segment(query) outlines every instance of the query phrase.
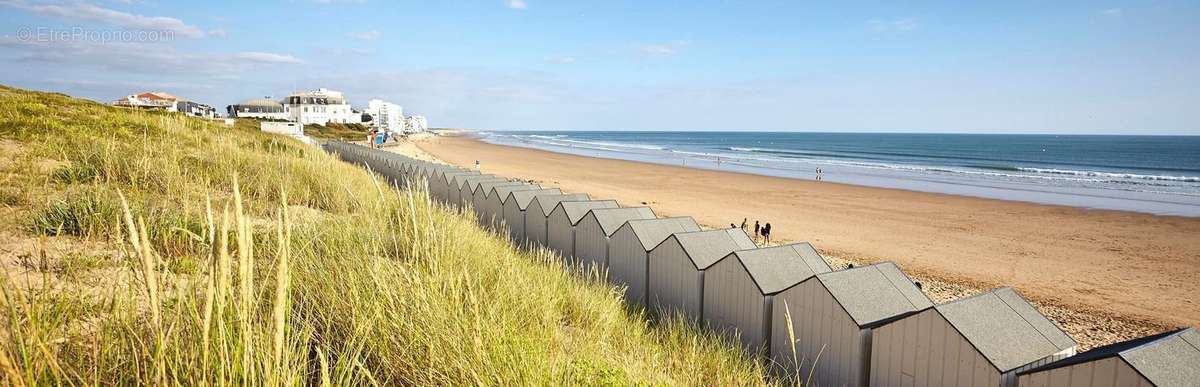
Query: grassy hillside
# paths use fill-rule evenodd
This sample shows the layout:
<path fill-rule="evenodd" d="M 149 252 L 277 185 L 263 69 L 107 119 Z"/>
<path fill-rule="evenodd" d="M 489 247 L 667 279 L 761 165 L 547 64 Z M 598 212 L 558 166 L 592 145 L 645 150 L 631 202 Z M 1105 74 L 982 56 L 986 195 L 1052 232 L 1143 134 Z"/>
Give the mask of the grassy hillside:
<path fill-rule="evenodd" d="M 341 124 L 332 122 L 325 125 L 310 124 L 304 125 L 304 131 L 306 135 L 319 139 L 336 140 L 363 141 L 367 139 L 370 130 L 367 126 L 360 124 Z"/>
<path fill-rule="evenodd" d="M 295 141 L 258 132 L 250 122 L 231 127 L 170 114 L 122 110 L 63 96 L 0 87 L 0 255 L 5 273 L 0 279 L 0 385 L 94 384 L 346 384 L 487 385 L 637 384 L 764 385 L 764 370 L 731 346 L 676 320 L 650 324 L 639 312 L 626 310 L 614 290 L 595 280 L 569 275 L 548 254 L 516 251 L 504 238 L 479 229 L 468 216 L 431 203 L 422 191 L 400 191 L 382 185 L 366 172 Z"/>

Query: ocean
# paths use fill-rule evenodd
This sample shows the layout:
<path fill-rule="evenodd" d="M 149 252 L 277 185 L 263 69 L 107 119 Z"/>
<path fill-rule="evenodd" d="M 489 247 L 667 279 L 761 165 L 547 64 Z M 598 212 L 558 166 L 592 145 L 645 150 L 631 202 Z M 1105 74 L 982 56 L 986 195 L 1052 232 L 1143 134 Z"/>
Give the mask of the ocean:
<path fill-rule="evenodd" d="M 789 133 L 785 132 L 641 132 L 619 131 L 496 131 L 476 133 L 485 142 L 582 155 L 812 180 L 817 179 L 816 169 L 821 168 L 821 181 L 1050 204 L 1184 216 L 1200 216 L 1200 136 L 1007 135 L 974 134 Z"/>

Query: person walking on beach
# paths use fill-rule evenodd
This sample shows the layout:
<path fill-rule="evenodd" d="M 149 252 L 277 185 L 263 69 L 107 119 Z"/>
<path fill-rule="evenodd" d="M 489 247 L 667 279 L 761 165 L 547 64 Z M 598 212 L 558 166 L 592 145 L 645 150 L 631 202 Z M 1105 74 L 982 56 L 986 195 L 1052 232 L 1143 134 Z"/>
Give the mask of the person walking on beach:
<path fill-rule="evenodd" d="M 371 130 L 368 135 L 368 147 L 374 148 L 375 140 L 377 133 L 375 130 Z"/>
<path fill-rule="evenodd" d="M 746 218 L 745 217 L 741 223 L 740 228 L 742 231 L 746 231 L 747 229 L 747 223 L 748 219 Z"/>
<path fill-rule="evenodd" d="M 769 245 L 770 243 L 771 224 L 768 221 L 763 227 L 761 231 L 763 236 L 764 241 L 764 245 Z"/>
<path fill-rule="evenodd" d="M 760 225 L 758 220 L 757 219 L 754 225 L 754 241 L 758 241 L 760 233 Z"/>

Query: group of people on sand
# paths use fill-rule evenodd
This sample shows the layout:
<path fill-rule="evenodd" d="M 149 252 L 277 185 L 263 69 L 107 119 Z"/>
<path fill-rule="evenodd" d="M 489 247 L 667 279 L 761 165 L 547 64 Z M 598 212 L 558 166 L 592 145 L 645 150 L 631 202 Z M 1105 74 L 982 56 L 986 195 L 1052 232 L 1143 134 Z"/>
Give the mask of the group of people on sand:
<path fill-rule="evenodd" d="M 756 220 L 753 226 L 753 239 L 756 243 L 760 241 L 760 237 L 763 245 L 769 245 L 772 226 L 769 222 L 760 225 L 760 221 Z M 748 218 L 744 218 L 740 226 L 741 230 L 749 234 L 748 227 Z M 731 228 L 739 228 L 736 224 L 730 223 Z"/>
<path fill-rule="evenodd" d="M 388 140 L 390 136 L 389 132 L 372 129 L 369 133 L 368 139 L 368 143 L 370 147 L 375 148 L 379 148 Z"/>

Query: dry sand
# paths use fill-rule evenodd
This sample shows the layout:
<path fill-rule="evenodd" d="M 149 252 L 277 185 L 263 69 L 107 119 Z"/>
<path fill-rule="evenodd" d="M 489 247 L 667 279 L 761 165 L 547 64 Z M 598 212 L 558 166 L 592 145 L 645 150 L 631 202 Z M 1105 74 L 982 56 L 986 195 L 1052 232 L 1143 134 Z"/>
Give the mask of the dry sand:
<path fill-rule="evenodd" d="M 523 148 L 487 144 L 468 137 L 445 136 L 398 147 L 394 151 L 431 156 L 448 163 L 469 166 L 479 159 L 485 172 L 534 181 L 571 192 L 586 192 L 597 198 L 613 198 L 625 206 L 649 205 L 661 216 L 690 215 L 709 227 L 726 227 L 745 218 L 772 223 L 775 242 L 810 241 L 835 265 L 893 260 L 924 285 L 933 300 L 943 302 L 997 286 L 1011 286 L 1030 299 L 1087 348 L 1183 325 L 1200 326 L 1200 219 L 1095 210 L 781 178 L 561 154 Z"/>

